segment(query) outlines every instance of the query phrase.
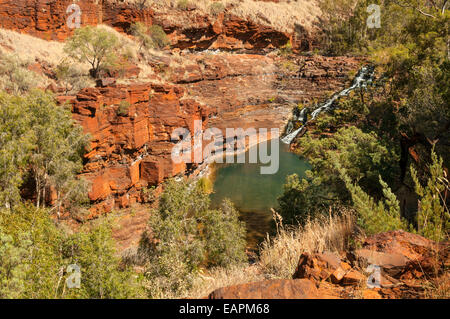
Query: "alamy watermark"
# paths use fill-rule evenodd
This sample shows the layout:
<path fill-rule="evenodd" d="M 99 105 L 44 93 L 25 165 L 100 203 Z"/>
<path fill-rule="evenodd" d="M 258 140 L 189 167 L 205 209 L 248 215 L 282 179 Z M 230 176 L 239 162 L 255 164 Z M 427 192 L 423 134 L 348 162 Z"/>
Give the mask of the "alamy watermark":
<path fill-rule="evenodd" d="M 273 128 L 269 130 L 261 127 L 258 131 L 254 128 L 226 128 L 225 132 L 217 128 L 209 128 L 203 131 L 201 120 L 194 120 L 193 134 L 188 128 L 176 128 L 171 135 L 171 141 L 176 143 L 172 149 L 171 156 L 172 160 L 175 164 L 186 163 L 201 163 L 205 162 L 210 163 L 214 162 L 219 163 L 238 163 L 245 163 L 246 159 L 246 151 L 248 147 L 248 159 L 249 163 L 258 163 L 267 164 L 266 166 L 261 166 L 260 170 L 261 174 L 274 174 L 278 172 L 279 166 L 279 139 L 280 133 L 278 128 Z M 268 143 L 270 143 L 270 152 L 269 150 Z"/>
<path fill-rule="evenodd" d="M 74 264 L 68 265 L 68 266 L 66 270 L 68 274 L 70 274 L 66 279 L 66 286 L 70 289 L 76 288 L 80 288 L 81 286 L 81 269 L 78 265 Z"/>
<path fill-rule="evenodd" d="M 381 9 L 379 5 L 375 4 L 372 4 L 367 7 L 366 12 L 370 14 L 368 18 L 367 19 L 367 27 L 371 29 L 376 28 L 381 28 Z"/>
<path fill-rule="evenodd" d="M 81 26 L 81 14 L 82 14 L 80 6 L 74 3 L 67 7 L 66 12 L 68 14 L 70 14 L 67 19 L 67 24 L 68 28 L 73 29 L 82 27 Z"/>

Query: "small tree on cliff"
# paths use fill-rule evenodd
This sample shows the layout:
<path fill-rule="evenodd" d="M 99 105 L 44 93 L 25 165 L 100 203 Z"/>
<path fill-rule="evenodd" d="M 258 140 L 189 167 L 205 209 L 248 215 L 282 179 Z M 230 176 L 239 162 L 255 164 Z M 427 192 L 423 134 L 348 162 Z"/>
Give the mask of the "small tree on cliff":
<path fill-rule="evenodd" d="M 81 62 L 86 62 L 90 64 L 92 68 L 90 70 L 92 77 L 97 78 L 100 70 L 103 68 L 114 65 L 116 60 L 116 56 L 113 52 L 119 47 L 119 40 L 114 34 L 104 29 L 90 26 L 86 26 L 75 31 L 72 37 L 68 39 L 64 49 L 67 54 L 73 58 Z"/>

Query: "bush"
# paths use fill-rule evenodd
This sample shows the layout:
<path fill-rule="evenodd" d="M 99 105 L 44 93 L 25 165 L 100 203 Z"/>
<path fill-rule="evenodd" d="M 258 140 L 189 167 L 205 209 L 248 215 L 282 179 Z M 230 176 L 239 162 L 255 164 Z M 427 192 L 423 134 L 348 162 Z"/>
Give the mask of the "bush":
<path fill-rule="evenodd" d="M 76 29 L 73 36 L 67 40 L 64 49 L 68 55 L 80 62 L 91 64 L 91 76 L 97 78 L 99 74 L 100 70 L 114 65 L 117 58 L 114 52 L 118 49 L 119 43 L 119 39 L 112 33 L 102 28 L 96 28 L 91 26 L 87 26 L 82 28 Z"/>
<path fill-rule="evenodd" d="M 237 212 L 229 201 L 225 201 L 221 209 L 213 210 L 209 208 L 210 201 L 208 195 L 204 193 L 198 185 L 190 185 L 186 182 L 176 182 L 170 179 L 165 186 L 165 190 L 161 196 L 158 209 L 152 212 L 149 224 L 151 231 L 148 238 L 142 241 L 140 249 L 146 251 L 148 256 L 148 264 L 146 275 L 150 282 L 149 287 L 149 293 L 151 297 L 160 297 L 169 293 L 177 295 L 190 288 L 195 277 L 202 267 L 226 266 L 246 260 L 245 251 L 245 228 L 243 222 L 239 221 Z"/>
<path fill-rule="evenodd" d="M 156 25 L 152 25 L 149 29 L 150 35 L 155 47 L 161 49 L 169 45 L 171 43 L 170 42 L 166 34 L 161 26 Z"/>
<path fill-rule="evenodd" d="M 19 204 L 11 212 L 0 209 L 0 298 L 44 298 L 48 299 L 61 298 L 134 298 L 140 296 L 140 291 L 135 276 L 127 269 L 121 269 L 120 260 L 116 257 L 115 243 L 112 238 L 110 224 L 103 222 L 89 230 L 72 235 L 67 234 L 60 228 L 56 226 L 47 209 L 39 209 L 31 204 Z M 70 264 L 75 264 L 80 267 L 81 273 L 80 289 L 68 289 L 64 286 L 69 275 L 66 270 Z"/>
<path fill-rule="evenodd" d="M 29 90 L 38 85 L 38 76 L 33 72 L 26 69 L 27 65 L 28 64 L 20 60 L 16 57 L 11 55 L 3 54 L 0 51 L 0 89 L 4 89 L 11 93 L 16 94 L 20 94 L 28 92 Z"/>
<path fill-rule="evenodd" d="M 128 101 L 124 100 L 122 100 L 119 105 L 117 111 L 117 115 L 122 116 L 127 116 L 129 111 L 130 103 Z"/>
<path fill-rule="evenodd" d="M 170 43 L 169 39 L 164 31 L 161 26 L 157 25 L 153 25 L 148 27 L 144 24 L 140 22 L 137 22 L 132 25 L 130 29 L 133 36 L 134 36 L 138 39 L 140 43 L 139 50 L 143 48 L 149 49 L 154 47 L 155 48 L 161 49 L 169 45 Z"/>
<path fill-rule="evenodd" d="M 415 189 L 417 194 L 420 198 L 417 217 L 418 231 L 422 236 L 426 237 L 438 242 L 448 239 L 450 228 L 450 217 L 449 210 L 445 202 L 445 192 L 448 191 L 450 184 L 443 166 L 443 160 L 437 156 L 433 149 L 432 154 L 432 162 L 429 166 L 429 176 L 424 187 L 419 180 L 417 171 L 411 166 L 411 174 L 415 184 Z"/>
<path fill-rule="evenodd" d="M 148 49 L 153 47 L 154 45 L 153 41 L 150 35 L 149 36 L 149 31 L 147 26 L 141 22 L 137 22 L 133 24 L 130 26 L 131 34 L 137 38 L 140 42 L 139 50 L 143 49 L 144 48 Z"/>
<path fill-rule="evenodd" d="M 181 10 L 187 10 L 190 4 L 188 0 L 179 0 L 177 3 L 177 8 Z"/>

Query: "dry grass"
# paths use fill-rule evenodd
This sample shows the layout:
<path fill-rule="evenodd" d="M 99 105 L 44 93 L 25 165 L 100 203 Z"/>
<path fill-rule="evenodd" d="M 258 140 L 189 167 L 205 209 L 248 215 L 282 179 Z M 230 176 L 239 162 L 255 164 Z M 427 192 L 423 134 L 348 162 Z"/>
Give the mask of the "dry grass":
<path fill-rule="evenodd" d="M 34 87 L 44 88 L 54 81 L 43 74 L 34 73 L 28 69 L 31 65 L 38 64 L 49 69 L 55 70 L 58 64 L 65 60 L 70 62 L 73 66 L 73 68 L 77 70 L 81 73 L 88 74 L 89 69 L 88 65 L 81 64 L 67 58 L 67 56 L 64 52 L 64 43 L 53 41 L 47 41 L 39 38 L 9 30 L 0 29 L 0 55 L 5 57 L 14 56 L 20 72 L 25 72 L 36 80 L 32 82 Z M 86 80 L 83 85 L 90 86 L 95 83 Z M 8 78 L 6 75 L 0 75 L 1 82 Z"/>
<path fill-rule="evenodd" d="M 257 265 L 251 265 L 246 264 L 242 265 L 237 265 L 226 268 L 217 268 L 209 270 L 197 277 L 194 281 L 193 287 L 182 297 L 189 298 L 202 298 L 207 296 L 212 292 L 217 289 L 224 287 L 252 282 L 262 281 L 266 278 Z"/>
<path fill-rule="evenodd" d="M 17 60 L 17 64 L 22 68 L 24 72 L 30 73 L 28 67 L 36 63 L 43 65 L 52 70 L 56 70 L 57 66 L 64 61 L 70 63 L 73 69 L 76 69 L 80 77 L 84 75 L 82 79 L 83 83 L 82 87 L 90 87 L 96 85 L 88 76 L 90 66 L 86 63 L 79 63 L 69 58 L 64 51 L 64 42 L 48 41 L 39 38 L 9 30 L 0 29 L 0 56 L 14 56 Z M 99 25 L 98 28 L 102 28 L 116 35 L 120 42 L 121 54 L 126 54 L 141 70 L 137 80 L 143 80 L 154 79 L 155 72 L 149 64 L 150 57 L 168 56 L 168 53 L 156 50 L 145 50 L 144 54 L 140 55 L 138 53 L 139 44 L 133 38 L 118 32 L 109 26 Z M 36 74 L 35 86 L 44 88 L 54 81 L 43 75 Z M 6 81 L 7 77 L 0 74 L 0 82 Z M 131 80 L 125 79 L 120 79 L 118 83 L 127 83 Z"/>
<path fill-rule="evenodd" d="M 450 273 L 446 272 L 441 276 L 432 280 L 428 281 L 425 287 L 425 290 L 424 297 L 430 299 L 450 299 Z"/>
<path fill-rule="evenodd" d="M 270 26 L 280 31 L 293 32 L 295 23 L 308 27 L 312 27 L 313 23 L 321 13 L 316 0 L 282 0 L 278 3 L 249 0 L 190 0 L 189 2 L 197 8 L 202 13 L 210 13 L 211 4 L 215 2 L 220 2 L 229 9 L 229 12 L 238 16 L 255 22 L 264 25 Z M 178 0 L 148 0 L 147 5 L 160 12 L 166 12 L 168 9 L 177 7 Z M 125 0 L 126 2 L 131 3 L 141 2 L 143 0 Z"/>
<path fill-rule="evenodd" d="M 331 251 L 340 252 L 345 250 L 348 244 L 348 240 L 354 232 L 355 226 L 353 213 L 345 211 L 340 214 L 308 221 L 304 227 L 286 227 L 279 224 L 276 238 L 266 239 L 261 248 L 259 260 L 254 264 L 237 265 L 227 268 L 217 268 L 205 271 L 195 279 L 193 287 L 180 296 L 168 295 L 164 298 L 200 298 L 205 297 L 218 288 L 276 278 L 292 278 L 300 256 L 304 252 L 316 252 Z"/>
<path fill-rule="evenodd" d="M 276 278 L 290 278 L 294 272 L 301 254 L 305 252 L 315 252 L 332 251 L 339 252 L 344 251 L 348 244 L 348 240 L 354 231 L 355 226 L 353 214 L 347 211 L 343 211 L 340 215 L 331 215 L 327 217 L 318 218 L 312 221 L 308 221 L 304 227 L 299 226 L 295 228 L 291 228 L 280 225 L 278 228 L 278 235 L 272 239 L 268 238 L 263 242 L 261 250 L 259 265 L 263 271 L 271 277 Z"/>

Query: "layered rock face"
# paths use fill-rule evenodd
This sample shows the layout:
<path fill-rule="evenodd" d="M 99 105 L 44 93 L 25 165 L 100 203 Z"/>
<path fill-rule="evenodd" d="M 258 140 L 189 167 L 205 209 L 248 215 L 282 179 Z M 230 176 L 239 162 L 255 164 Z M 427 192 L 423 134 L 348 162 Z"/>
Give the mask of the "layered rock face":
<path fill-rule="evenodd" d="M 87 155 L 84 176 L 93 183 L 89 197 L 94 205 L 91 218 L 102 212 L 110 212 L 114 207 L 121 208 L 146 200 L 142 196 L 142 188 L 159 184 L 166 178 L 184 173 L 195 168 L 196 164 L 176 164 L 172 162 L 171 153 L 175 145 L 171 140 L 171 133 L 177 128 L 186 128 L 193 134 L 195 121 L 201 121 L 203 130 L 210 128 L 218 128 L 225 138 L 226 129 L 266 129 L 278 128 L 282 132 L 295 103 L 322 97 L 324 89 L 334 91 L 344 88 L 349 72 L 357 70 L 360 61 L 348 58 L 328 59 L 308 57 L 302 58 L 296 73 L 285 73 L 279 66 L 279 61 L 274 57 L 239 54 L 195 54 L 186 56 L 191 63 L 170 70 L 169 79 L 173 84 L 133 84 L 84 89 L 74 98 L 61 97 L 61 101 L 69 99 L 73 106 L 74 117 L 92 137 L 91 150 Z M 120 112 L 120 103 L 130 104 L 125 113 Z M 259 135 L 259 143 L 270 135 Z M 287 86 L 279 86 L 282 81 Z M 202 147 L 209 143 L 205 141 Z"/>
<path fill-rule="evenodd" d="M 82 176 L 93 183 L 89 196 L 90 200 L 95 204 L 91 210 L 91 217 L 103 212 L 111 211 L 115 207 L 124 208 L 135 202 L 143 200 L 141 190 L 150 185 L 157 185 L 166 178 L 185 172 L 186 163 L 174 164 L 170 155 L 174 146 L 170 137 L 174 129 L 179 127 L 186 128 L 193 132 L 195 119 L 206 125 L 208 117 L 208 108 L 191 99 L 182 99 L 185 92 L 183 88 L 170 85 L 144 84 L 120 85 L 102 88 L 90 88 L 82 90 L 76 97 L 68 98 L 72 106 L 73 116 L 91 136 L 91 150 L 85 157 L 86 162 Z"/>
<path fill-rule="evenodd" d="M 110 0 L 81 0 L 75 2 L 71 0 L 0 0 L 0 27 L 33 35 L 48 40 L 63 40 L 72 35 L 75 29 L 69 27 L 68 20 L 74 22 L 73 17 L 78 13 L 73 9 L 69 9 L 69 5 L 76 4 L 80 9 L 80 26 L 105 24 L 123 32 L 128 32 L 131 24 L 138 21 L 148 25 L 155 24 L 161 25 L 171 40 L 174 48 L 199 50 L 210 49 L 258 51 L 262 49 L 273 49 L 284 45 L 291 39 L 294 49 L 305 50 L 311 50 L 314 46 L 314 38 L 305 27 L 298 25 L 301 31 L 288 33 L 280 31 L 273 27 L 259 24 L 250 20 L 237 16 L 226 9 L 218 15 L 212 15 L 194 7 L 190 10 L 182 10 L 172 7 L 156 10 L 151 7 L 141 6 L 137 3 L 129 3 Z"/>
<path fill-rule="evenodd" d="M 69 28 L 67 21 L 76 12 L 72 10 L 67 11 L 69 6 L 75 3 L 80 9 L 81 26 L 90 25 L 106 24 L 116 28 L 120 31 L 125 31 L 134 21 L 141 21 L 147 23 L 151 23 L 152 10 L 148 9 L 143 9 L 123 4 L 118 4 L 100 0 L 84 0 L 75 2 L 71 0 L 0 0 L 0 27 L 26 33 L 48 40 L 64 40 L 73 33 L 73 29 Z"/>
<path fill-rule="evenodd" d="M 115 85 L 113 80 L 103 79 L 97 84 L 101 87 L 84 89 L 74 97 L 59 97 L 61 102 L 67 101 L 72 104 L 74 117 L 92 137 L 91 149 L 86 156 L 83 175 L 93 184 L 88 197 L 94 205 L 90 217 L 145 200 L 142 195 L 142 189 L 150 185 L 157 185 L 166 178 L 181 174 L 193 169 L 196 165 L 176 164 L 171 161 L 171 152 L 174 145 L 170 140 L 170 135 L 175 128 L 188 128 L 192 133 L 194 121 L 201 120 L 203 129 L 216 128 L 225 133 L 227 128 L 279 129 L 281 133 L 296 103 L 326 98 L 325 92 L 334 92 L 343 88 L 350 72 L 358 70 L 360 62 L 354 58 L 332 58 L 299 56 L 284 58 L 272 53 L 266 55 L 248 54 L 234 54 L 238 51 L 254 51 L 260 53 L 284 45 L 292 35 L 232 14 L 228 7 L 218 15 L 208 14 L 199 9 L 180 10 L 173 7 L 155 8 L 141 8 L 134 4 L 95 0 L 81 0 L 75 3 L 81 7 L 81 25 L 107 24 L 124 33 L 134 21 L 161 25 L 171 39 L 174 50 L 187 49 L 198 50 L 219 48 L 223 52 L 209 51 L 190 53 L 186 50 L 179 53 L 183 56 L 182 63 L 175 63 L 178 55 L 168 54 L 158 66 L 165 68 L 154 79 L 126 85 Z M 66 12 L 67 7 L 72 4 L 72 0 L 0 0 L 0 27 L 31 34 L 46 39 L 63 40 L 72 34 L 73 30 L 68 28 L 67 19 L 74 12 Z M 141 71 L 133 65 L 129 72 L 133 77 Z"/>

